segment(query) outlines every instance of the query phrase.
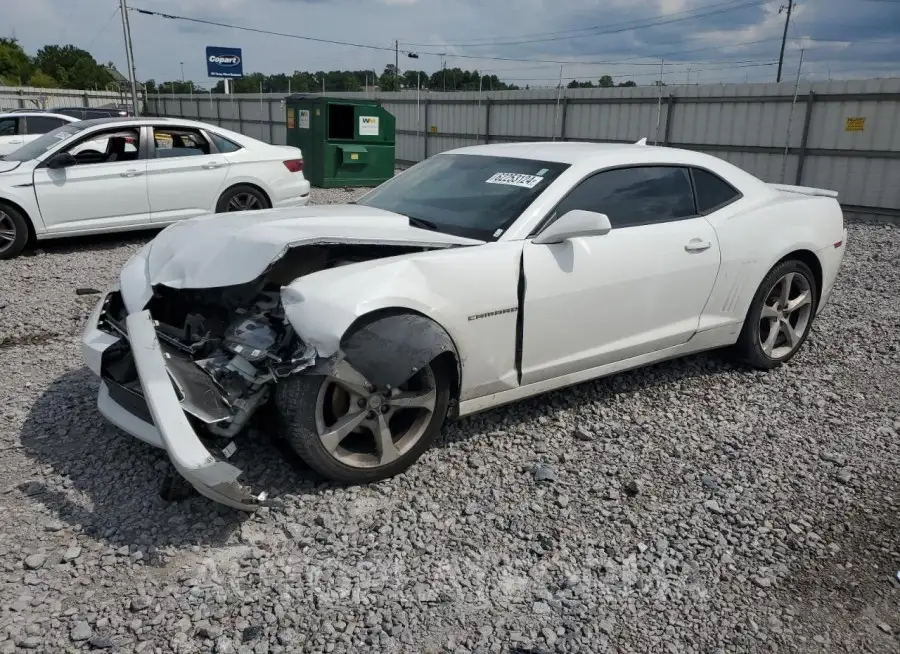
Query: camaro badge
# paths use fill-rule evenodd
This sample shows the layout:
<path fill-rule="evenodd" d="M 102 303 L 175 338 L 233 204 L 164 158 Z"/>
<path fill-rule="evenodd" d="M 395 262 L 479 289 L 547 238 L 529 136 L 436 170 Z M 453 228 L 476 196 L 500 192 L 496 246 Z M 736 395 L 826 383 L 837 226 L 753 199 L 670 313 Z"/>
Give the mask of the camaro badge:
<path fill-rule="evenodd" d="M 508 308 L 474 315 L 468 316 L 468 320 L 471 321 L 499 315 L 504 314 L 517 312 L 517 307 Z"/>

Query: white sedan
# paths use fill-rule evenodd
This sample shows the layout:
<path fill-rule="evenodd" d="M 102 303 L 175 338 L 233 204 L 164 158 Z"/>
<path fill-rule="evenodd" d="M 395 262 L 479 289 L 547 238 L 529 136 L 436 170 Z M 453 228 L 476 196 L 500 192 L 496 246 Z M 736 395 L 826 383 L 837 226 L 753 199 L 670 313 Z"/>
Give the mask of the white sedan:
<path fill-rule="evenodd" d="M 246 136 L 201 122 L 163 118 L 106 118 L 72 122 L 53 130 L 0 159 L 0 260 L 17 256 L 31 239 L 37 240 L 159 227 L 211 212 L 243 211 L 307 205 L 311 185 L 304 177 L 302 152 L 296 147 L 271 145 Z"/>
<path fill-rule="evenodd" d="M 0 157 L 7 155 L 45 134 L 57 128 L 79 120 L 78 118 L 66 115 L 40 111 L 20 111 L 9 113 L 0 113 Z"/>
<path fill-rule="evenodd" d="M 328 478 L 352 484 L 382 479 L 403 472 L 432 444 L 446 417 L 465 415 L 602 376 L 701 351 L 727 347 L 748 366 L 770 370 L 795 356 L 830 294 L 845 253 L 846 229 L 835 191 L 768 184 L 717 157 L 659 146 L 570 143 L 478 145 L 433 156 L 368 193 L 358 203 L 193 219 L 166 229 L 124 266 L 117 284 L 97 303 L 82 338 L 85 362 L 101 379 L 98 409 L 125 432 L 167 451 L 175 468 L 203 495 L 251 511 L 266 497 L 249 489 L 228 459 L 253 419 L 276 429 L 310 466 Z"/>

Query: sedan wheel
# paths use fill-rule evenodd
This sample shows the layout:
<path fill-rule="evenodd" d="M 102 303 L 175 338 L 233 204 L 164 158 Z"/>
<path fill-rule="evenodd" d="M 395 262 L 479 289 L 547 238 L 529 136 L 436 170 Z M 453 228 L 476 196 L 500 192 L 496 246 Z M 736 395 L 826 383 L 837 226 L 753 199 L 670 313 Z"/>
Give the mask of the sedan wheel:
<path fill-rule="evenodd" d="M 263 208 L 262 204 L 257 196 L 248 192 L 243 192 L 232 196 L 227 205 L 227 212 L 240 211 L 258 210 Z"/>
<path fill-rule="evenodd" d="M 16 240 L 17 232 L 16 226 L 11 216 L 2 209 L 0 209 L 0 254 L 11 247 Z"/>
<path fill-rule="evenodd" d="M 340 363 L 332 376 L 297 375 L 281 382 L 276 388 L 275 402 L 284 421 L 286 436 L 293 448 L 308 465 L 325 477 L 344 483 L 366 483 L 394 476 L 409 468 L 433 442 L 440 430 L 449 406 L 451 376 L 444 361 L 438 359 L 424 367 L 398 388 L 375 388 L 346 363 Z"/>
<path fill-rule="evenodd" d="M 26 246 L 29 236 L 28 225 L 25 218 L 16 210 L 8 206 L 0 205 L 0 260 L 13 258 L 19 255 Z"/>
<path fill-rule="evenodd" d="M 270 202 L 264 193 L 257 187 L 247 184 L 238 184 L 226 190 L 220 197 L 216 205 L 216 213 L 263 210 L 270 208 Z"/>
<path fill-rule="evenodd" d="M 771 270 L 760 285 L 752 301 L 739 338 L 734 347 L 735 354 L 746 363 L 759 369 L 769 369 L 777 367 L 791 359 L 798 351 L 807 337 L 815 317 L 818 297 L 816 279 L 809 267 L 800 260 L 788 260 L 780 263 Z"/>

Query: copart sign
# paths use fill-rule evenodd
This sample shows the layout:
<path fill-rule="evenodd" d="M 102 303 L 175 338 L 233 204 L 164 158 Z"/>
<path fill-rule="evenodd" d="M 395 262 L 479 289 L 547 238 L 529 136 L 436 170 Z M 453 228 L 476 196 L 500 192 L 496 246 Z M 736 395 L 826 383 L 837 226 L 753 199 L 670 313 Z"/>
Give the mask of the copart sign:
<path fill-rule="evenodd" d="M 231 78 L 243 78 L 243 65 L 242 52 L 240 48 L 219 47 L 213 46 L 207 46 L 206 51 L 206 58 L 207 72 L 209 77 Z"/>

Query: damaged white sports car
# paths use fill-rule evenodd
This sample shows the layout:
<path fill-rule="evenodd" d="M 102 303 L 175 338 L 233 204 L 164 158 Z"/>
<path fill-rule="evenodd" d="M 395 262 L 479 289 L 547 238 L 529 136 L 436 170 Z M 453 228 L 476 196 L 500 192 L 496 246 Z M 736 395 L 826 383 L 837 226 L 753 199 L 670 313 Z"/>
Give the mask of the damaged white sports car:
<path fill-rule="evenodd" d="M 97 303 L 82 339 L 86 363 L 102 379 L 98 403 L 101 413 L 124 431 L 167 451 L 177 471 L 205 496 L 248 511 L 263 503 L 266 493 L 250 489 L 228 459 L 254 419 L 283 436 L 310 466 L 328 478 L 348 483 L 370 482 L 403 472 L 431 445 L 445 420 L 612 373 L 687 354 L 729 346 L 751 366 L 771 369 L 795 355 L 830 293 L 844 256 L 846 232 L 836 192 L 768 184 L 720 159 L 700 153 L 660 147 L 563 142 L 475 146 L 433 156 L 370 192 L 355 204 L 271 210 L 195 218 L 168 227 L 124 265 L 118 283 Z"/>

